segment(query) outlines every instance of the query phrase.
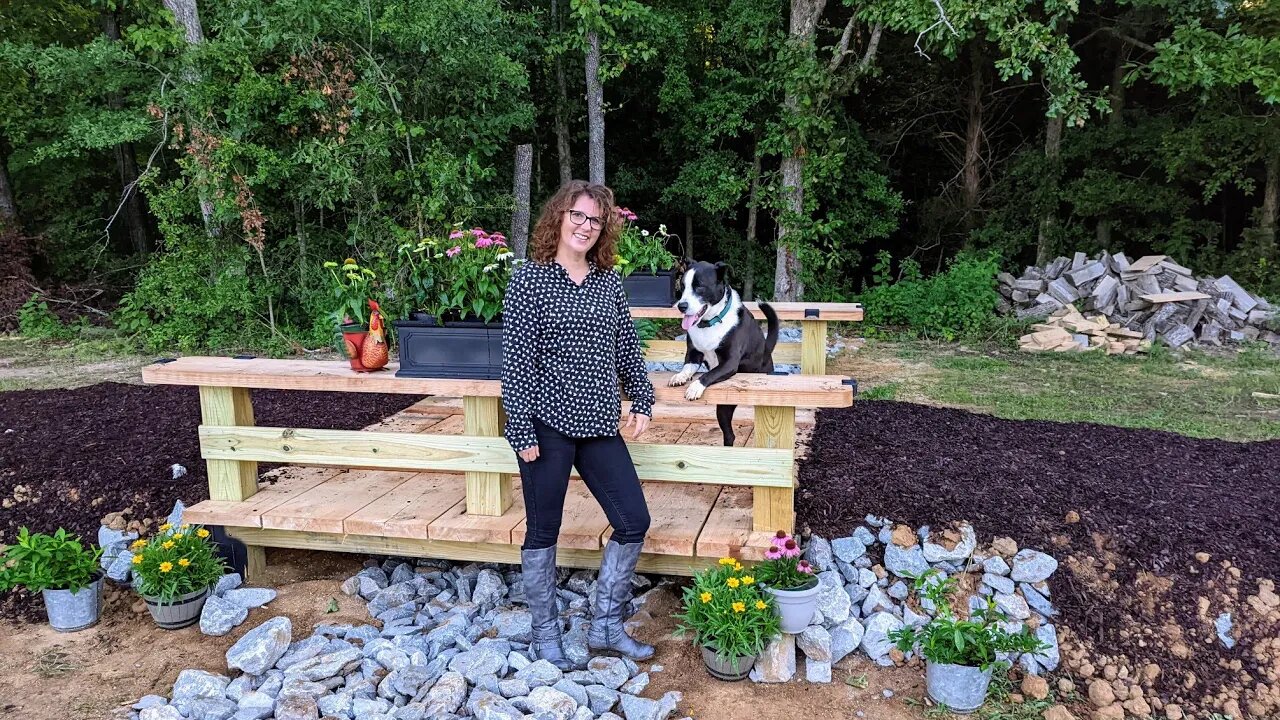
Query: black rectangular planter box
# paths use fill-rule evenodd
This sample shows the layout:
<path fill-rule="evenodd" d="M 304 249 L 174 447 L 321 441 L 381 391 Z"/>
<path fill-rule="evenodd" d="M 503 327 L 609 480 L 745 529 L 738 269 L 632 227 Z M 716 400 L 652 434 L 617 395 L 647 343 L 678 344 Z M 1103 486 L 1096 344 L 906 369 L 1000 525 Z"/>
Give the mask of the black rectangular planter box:
<path fill-rule="evenodd" d="M 671 307 L 675 302 L 675 279 L 672 271 L 664 271 L 656 274 L 644 272 L 635 272 L 623 279 L 623 286 L 627 296 L 629 307 Z"/>
<path fill-rule="evenodd" d="M 427 316 L 419 316 L 414 319 L 394 322 L 397 334 L 400 365 L 396 377 L 465 379 L 500 379 L 502 367 L 502 323 L 496 322 L 487 324 L 479 321 L 451 321 L 442 326 Z"/>

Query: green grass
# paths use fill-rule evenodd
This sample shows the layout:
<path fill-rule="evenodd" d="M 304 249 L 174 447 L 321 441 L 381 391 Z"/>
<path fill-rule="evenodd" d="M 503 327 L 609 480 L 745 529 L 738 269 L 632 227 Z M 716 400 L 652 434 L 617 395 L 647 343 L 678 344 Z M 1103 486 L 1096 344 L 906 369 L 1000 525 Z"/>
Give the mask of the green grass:
<path fill-rule="evenodd" d="M 868 391 L 859 394 L 861 399 L 898 399 L 971 409 L 1004 418 L 1098 423 L 1124 427 L 1166 430 L 1194 437 L 1250 441 L 1280 438 L 1280 399 L 1252 397 L 1254 392 L 1280 394 L 1280 355 L 1257 346 L 1231 351 L 1172 353 L 1161 347 L 1149 356 L 1108 356 L 1098 353 L 1022 353 L 1002 345 L 978 346 L 924 342 L 894 343 L 869 341 L 862 351 L 842 358 L 834 372 L 846 372 L 859 379 L 860 367 L 882 369 L 887 365 L 901 369 L 887 382 L 867 377 Z"/>

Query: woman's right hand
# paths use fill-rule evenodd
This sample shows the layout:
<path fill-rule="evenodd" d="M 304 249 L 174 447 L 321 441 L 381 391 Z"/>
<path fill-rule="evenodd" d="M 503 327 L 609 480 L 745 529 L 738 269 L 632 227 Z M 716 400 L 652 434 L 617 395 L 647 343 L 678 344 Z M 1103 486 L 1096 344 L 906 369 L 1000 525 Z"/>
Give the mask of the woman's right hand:
<path fill-rule="evenodd" d="M 518 453 L 519 457 L 526 462 L 534 462 L 539 456 L 539 446 L 535 445 L 535 446 L 523 450 Z"/>

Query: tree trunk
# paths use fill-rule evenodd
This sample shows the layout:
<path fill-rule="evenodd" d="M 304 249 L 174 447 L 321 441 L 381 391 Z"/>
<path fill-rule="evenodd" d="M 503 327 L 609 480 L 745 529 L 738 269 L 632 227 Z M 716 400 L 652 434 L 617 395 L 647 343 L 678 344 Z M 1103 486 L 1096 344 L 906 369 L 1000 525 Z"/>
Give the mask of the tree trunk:
<path fill-rule="evenodd" d="M 605 184 L 604 138 L 605 128 L 603 109 L 603 88 L 599 72 L 601 55 L 599 33 L 593 29 L 588 32 L 589 49 L 586 58 L 586 79 L 587 91 L 586 95 L 589 129 L 589 182 L 597 184 Z"/>
<path fill-rule="evenodd" d="M 1277 248 L 1277 227 L 1280 211 L 1280 149 L 1273 148 L 1271 154 L 1266 163 L 1266 181 L 1260 214 L 1259 223 L 1262 245 L 1268 259 L 1274 261 Z"/>
<path fill-rule="evenodd" d="M 970 47 L 971 68 L 970 81 L 970 91 L 968 101 L 968 120 L 966 130 L 963 167 L 963 197 L 965 237 L 964 245 L 968 247 L 970 235 L 978 223 L 978 207 L 981 190 L 981 169 L 983 132 L 983 112 L 985 59 L 981 44 L 975 40 Z"/>
<path fill-rule="evenodd" d="M 123 211 L 128 234 L 135 253 L 145 257 L 150 251 L 150 247 L 141 195 L 138 189 L 138 170 L 134 145 L 130 142 L 118 143 L 114 150 L 117 167 L 122 189 Z M 121 37 L 117 18 L 114 12 L 103 12 L 101 18 L 105 36 L 113 42 L 121 42 Z M 112 92 L 109 98 L 109 106 L 116 111 L 124 107 L 124 100 L 120 92 Z"/>
<path fill-rule="evenodd" d="M 788 133 L 792 149 L 781 158 L 783 211 L 779 218 L 776 251 L 774 299 L 778 301 L 794 301 L 802 299 L 804 290 L 798 253 L 787 240 L 787 236 L 795 230 L 793 226 L 803 214 L 805 138 L 794 129 Z M 827 0 L 792 0 L 790 11 L 790 42 L 806 47 L 808 53 L 814 52 L 813 39 L 819 19 Z M 787 115 L 796 115 L 799 111 L 799 100 L 793 87 L 788 86 L 784 100 Z"/>
<path fill-rule="evenodd" d="M 190 45 L 199 45 L 205 40 L 198 13 L 197 0 L 163 0 L 163 4 L 174 16 L 177 23 L 183 28 L 186 41 Z M 220 232 L 214 221 L 212 201 L 202 192 L 199 201 L 203 220 L 207 233 L 212 237 L 218 236 Z M 184 63 L 182 74 L 183 82 L 196 83 L 199 79 L 196 69 L 188 63 Z M 189 119 L 188 125 L 195 126 Z"/>
<path fill-rule="evenodd" d="M 295 219 L 298 244 L 299 287 L 305 293 L 308 285 L 307 280 L 308 254 L 308 239 L 306 234 L 305 209 L 302 200 L 298 198 L 295 202 Z"/>
<path fill-rule="evenodd" d="M 517 258 L 526 258 L 529 235 L 530 213 L 530 188 L 533 154 L 533 145 L 523 144 L 516 147 L 513 193 L 515 200 L 511 223 L 510 236 L 511 246 Z"/>
<path fill-rule="evenodd" d="M 1123 126 L 1123 112 L 1125 101 L 1125 89 L 1123 83 L 1125 68 L 1129 53 L 1129 44 L 1117 41 L 1116 51 L 1109 95 L 1109 109 L 1108 126 L 1113 129 Z M 1095 230 L 1096 240 L 1099 247 L 1104 250 L 1109 250 L 1112 240 L 1113 221 L 1111 217 L 1105 215 L 1099 218 Z"/>
<path fill-rule="evenodd" d="M 7 165 L 9 154 L 7 140 L 0 135 L 0 231 L 10 226 L 16 227 L 18 223 L 17 208 Z"/>
<path fill-rule="evenodd" d="M 683 245 L 684 245 L 684 257 L 691 259 L 694 257 L 693 250 L 693 223 L 691 215 L 686 215 L 685 220 L 685 229 Z"/>
<path fill-rule="evenodd" d="M 1047 169 L 1049 174 L 1046 203 L 1040 223 L 1038 236 L 1036 265 L 1043 266 L 1050 261 L 1052 250 L 1052 232 L 1056 225 L 1056 213 L 1058 194 L 1059 159 L 1063 129 L 1063 117 L 1059 115 L 1047 119 L 1046 129 L 1045 150 Z"/>
<path fill-rule="evenodd" d="M 750 179 L 750 189 L 744 253 L 744 265 L 743 298 L 748 301 L 754 300 L 754 251 L 757 239 L 758 203 L 761 168 L 761 152 L 757 141 L 753 157 L 753 162 Z"/>
<path fill-rule="evenodd" d="M 567 117 L 568 97 L 562 56 L 557 56 L 555 63 L 555 71 L 559 94 L 554 116 L 554 127 L 556 136 L 559 170 L 560 184 L 564 185 L 573 179 L 572 161 L 569 128 Z M 561 26 L 560 16 L 556 0 L 552 0 L 552 12 L 555 27 L 558 31 Z"/>

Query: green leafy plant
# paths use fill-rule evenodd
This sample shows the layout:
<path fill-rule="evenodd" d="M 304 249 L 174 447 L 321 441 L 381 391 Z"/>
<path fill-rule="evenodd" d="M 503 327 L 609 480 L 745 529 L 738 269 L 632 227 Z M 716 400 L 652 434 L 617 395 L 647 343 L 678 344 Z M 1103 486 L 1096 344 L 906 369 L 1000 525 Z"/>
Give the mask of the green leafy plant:
<path fill-rule="evenodd" d="M 517 262 L 502 233 L 489 233 L 481 228 L 463 229 L 459 222 L 446 237 L 425 237 L 415 242 L 402 244 L 399 250 L 408 270 L 407 285 L 417 301 L 417 308 L 441 321 L 477 318 L 489 323 L 501 314 L 502 302 L 511 273 Z"/>
<path fill-rule="evenodd" d="M 732 558 L 722 558 L 716 566 L 699 572 L 683 595 L 683 612 L 675 616 L 681 623 L 675 632 L 678 637 L 692 637 L 693 642 L 714 651 L 721 660 L 726 661 L 758 655 L 779 631 L 779 619 L 774 610 L 771 597 L 762 592 L 754 575 Z"/>
<path fill-rule="evenodd" d="M 810 587 L 816 582 L 816 570 L 806 560 L 800 559 L 802 551 L 798 542 L 784 531 L 778 530 L 772 542 L 772 545 L 765 555 L 766 559 L 755 566 L 754 570 L 757 580 L 775 590 L 795 590 Z"/>
<path fill-rule="evenodd" d="M 873 334 L 896 334 L 951 341 L 958 338 L 977 334 L 990 327 L 994 320 L 999 296 L 995 288 L 998 265 L 993 255 L 981 258 L 962 255 L 953 260 L 946 271 L 928 278 L 923 277 L 919 264 L 909 258 L 900 262 L 900 272 L 896 282 L 890 282 L 891 257 L 887 251 L 880 251 L 872 274 L 877 283 L 860 297 L 866 309 L 866 322 Z"/>
<path fill-rule="evenodd" d="M 19 333 L 26 338 L 65 340 L 74 338 L 77 334 L 77 327 L 64 324 L 49 308 L 47 302 L 41 300 L 39 294 L 34 294 L 18 309 L 18 321 Z"/>
<path fill-rule="evenodd" d="M 617 252 L 618 262 L 621 273 L 624 277 L 641 270 L 653 273 L 668 270 L 675 266 L 676 256 L 667 249 L 667 242 L 676 236 L 668 233 L 665 225 L 659 225 L 658 230 L 653 232 L 641 229 L 632 224 L 637 218 L 636 214 L 624 207 L 618 207 L 616 211 L 625 223 L 619 236 Z"/>
<path fill-rule="evenodd" d="M 217 581 L 226 571 L 225 563 L 216 553 L 216 545 L 210 539 L 210 532 L 202 527 L 186 525 L 177 528 L 166 522 L 154 536 L 135 541 L 130 548 L 134 554 L 132 567 L 138 592 L 144 596 L 156 598 L 163 604 L 169 603 L 179 596 L 204 589 Z"/>
<path fill-rule="evenodd" d="M 17 543 L 4 549 L 0 556 L 0 592 L 19 586 L 33 593 L 47 589 L 77 592 L 91 583 L 98 570 L 98 560 L 102 552 L 101 548 L 83 546 L 78 536 L 70 536 L 61 527 L 52 536 L 40 533 L 33 534 L 24 526 L 19 532 Z"/>
<path fill-rule="evenodd" d="M 347 258 L 341 265 L 332 261 L 325 261 L 324 266 L 329 272 L 335 307 L 333 316 L 336 325 L 363 325 L 367 323 L 368 302 L 373 296 L 376 274 L 372 269 L 362 267 L 352 258 Z"/>
<path fill-rule="evenodd" d="M 937 571 L 931 570 L 916 578 L 914 585 L 916 591 L 933 602 L 938 610 L 935 617 L 923 626 L 909 626 L 890 632 L 888 637 L 895 642 L 899 650 L 907 652 L 917 648 L 926 661 L 938 664 L 949 664 L 980 668 L 984 670 L 997 664 L 997 653 L 1022 653 L 1039 651 L 1048 647 L 1024 627 L 1017 632 L 1010 632 L 999 625 L 1008 618 L 995 608 L 994 601 L 988 598 L 986 605 L 975 610 L 967 620 L 961 620 L 953 612 L 948 597 L 956 588 L 955 578 L 935 579 Z"/>

